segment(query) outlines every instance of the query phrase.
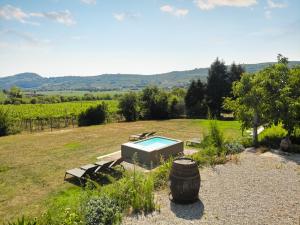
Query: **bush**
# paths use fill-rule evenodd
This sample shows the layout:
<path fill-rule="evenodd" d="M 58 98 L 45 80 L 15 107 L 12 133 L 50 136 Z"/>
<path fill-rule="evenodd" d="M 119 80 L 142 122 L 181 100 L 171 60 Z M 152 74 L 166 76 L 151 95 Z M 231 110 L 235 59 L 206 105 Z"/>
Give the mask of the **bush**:
<path fill-rule="evenodd" d="M 107 113 L 107 108 L 108 108 L 106 103 L 102 102 L 102 103 L 94 107 L 93 106 L 88 108 L 86 111 L 81 113 L 78 118 L 78 125 L 80 126 L 84 126 L 95 125 L 104 123 L 107 118 L 108 112 Z"/>
<path fill-rule="evenodd" d="M 240 143 L 237 141 L 230 141 L 232 142 L 228 142 L 224 144 L 224 146 L 226 150 L 226 154 L 236 154 L 242 152 L 244 150 L 244 146 Z"/>
<path fill-rule="evenodd" d="M 153 178 L 144 174 L 140 172 L 135 171 L 133 172 L 127 172 L 123 178 L 109 186 L 105 187 L 105 190 L 102 189 L 102 194 L 109 196 L 117 201 L 117 204 L 123 211 L 131 209 L 135 212 L 139 212 L 143 211 L 146 212 L 150 212 L 155 209 L 154 196 L 154 185 Z"/>
<path fill-rule="evenodd" d="M 10 116 L 9 111 L 2 108 L 0 108 L 0 136 L 4 136 L 17 133 L 20 131 L 15 127 L 11 117 Z"/>
<path fill-rule="evenodd" d="M 166 161 L 161 164 L 162 165 L 157 168 L 157 170 L 156 168 L 152 174 L 154 184 L 154 188 L 157 189 L 159 189 L 163 187 L 167 186 L 167 185 L 169 178 L 170 171 L 172 166 L 173 158 L 171 157 Z"/>
<path fill-rule="evenodd" d="M 139 101 L 138 97 L 135 92 L 131 92 L 123 95 L 119 100 L 119 113 L 125 117 L 126 121 L 136 121 L 139 117 L 140 110 L 139 109 Z"/>
<path fill-rule="evenodd" d="M 118 206 L 116 201 L 106 196 L 100 196 L 102 197 L 93 198 L 89 200 L 86 206 L 85 218 L 86 222 L 87 225 L 104 225 L 119 224 L 121 219 L 121 214 L 119 206 Z"/>
<path fill-rule="evenodd" d="M 265 129 L 262 133 L 259 134 L 259 141 L 261 145 L 266 146 L 272 148 L 279 148 L 281 140 L 287 136 L 287 131 L 281 126 L 283 125 L 274 126 L 274 125 L 269 128 Z"/>

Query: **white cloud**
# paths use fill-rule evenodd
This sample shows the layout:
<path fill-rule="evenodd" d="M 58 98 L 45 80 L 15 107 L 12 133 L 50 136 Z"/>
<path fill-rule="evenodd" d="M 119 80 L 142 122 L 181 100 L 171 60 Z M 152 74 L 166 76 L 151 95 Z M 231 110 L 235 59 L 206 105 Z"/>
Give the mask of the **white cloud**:
<path fill-rule="evenodd" d="M 8 30 L 4 30 L 0 31 L 1 37 L 6 36 L 10 39 L 12 38 L 16 38 L 20 41 L 27 45 L 36 47 L 51 43 L 49 42 L 51 41 L 46 39 L 42 40 L 38 39 L 33 36 L 32 34 L 24 32 L 20 32 L 13 29 L 6 29 Z"/>
<path fill-rule="evenodd" d="M 194 0 L 194 1 L 199 8 L 203 10 L 210 10 L 220 6 L 235 7 L 248 7 L 252 5 L 257 4 L 257 0 Z"/>
<path fill-rule="evenodd" d="M 165 6 L 161 6 L 160 9 L 162 12 L 170 14 L 178 17 L 182 17 L 186 16 L 189 12 L 189 10 L 188 9 L 180 8 L 176 8 L 170 5 L 163 5 Z"/>
<path fill-rule="evenodd" d="M 25 23 L 37 25 L 37 23 L 31 22 L 26 19 L 29 19 L 30 17 L 30 15 L 26 13 L 19 8 L 10 5 L 6 5 L 1 7 L 0 8 L 0 18 L 7 20 L 15 20 L 22 23 Z"/>
<path fill-rule="evenodd" d="M 272 14 L 270 10 L 266 10 L 264 14 L 265 14 L 265 18 L 267 19 L 271 19 L 272 18 Z"/>
<path fill-rule="evenodd" d="M 125 20 L 126 19 L 135 19 L 141 16 L 140 15 L 139 13 L 132 13 L 122 12 L 120 13 L 113 13 L 113 17 L 118 21 L 121 22 Z"/>
<path fill-rule="evenodd" d="M 268 6 L 270 8 L 283 8 L 287 7 L 287 4 L 285 3 L 281 3 L 275 2 L 271 0 L 267 0 Z"/>
<path fill-rule="evenodd" d="M 57 22 L 68 26 L 76 24 L 75 20 L 74 20 L 70 11 L 68 10 L 64 10 L 66 11 L 52 12 L 42 13 L 41 15 L 44 17 Z"/>
<path fill-rule="evenodd" d="M 27 19 L 32 18 L 46 18 L 65 25 L 73 25 L 76 23 L 72 16 L 71 12 L 68 10 L 55 12 L 44 12 L 46 13 L 36 12 L 27 13 L 23 11 L 22 10 L 22 9 L 9 5 L 5 5 L 5 6 L 0 7 L 0 19 L 11 20 L 15 20 L 19 22 L 24 23 L 35 25 L 39 25 L 39 23 L 30 21 Z"/>
<path fill-rule="evenodd" d="M 86 4 L 96 4 L 96 0 L 82 0 L 80 1 Z"/>

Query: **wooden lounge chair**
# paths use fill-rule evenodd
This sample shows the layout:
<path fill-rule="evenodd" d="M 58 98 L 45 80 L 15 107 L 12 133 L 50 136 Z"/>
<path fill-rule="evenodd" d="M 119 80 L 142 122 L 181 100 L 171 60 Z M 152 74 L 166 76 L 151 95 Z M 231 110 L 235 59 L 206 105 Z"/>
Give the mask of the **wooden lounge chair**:
<path fill-rule="evenodd" d="M 94 164 L 98 165 L 98 167 L 95 171 L 95 173 L 97 173 L 107 171 L 110 166 L 114 161 L 115 160 L 102 160 L 97 162 Z"/>
<path fill-rule="evenodd" d="M 144 133 L 132 135 L 129 137 L 129 140 L 132 141 L 143 139 L 148 133 L 149 135 L 149 132 L 144 132 Z"/>
<path fill-rule="evenodd" d="M 66 176 L 69 175 L 70 175 L 79 179 L 79 180 L 83 180 L 86 179 L 87 176 L 92 176 L 94 172 L 98 169 L 99 165 L 92 164 L 88 164 L 78 168 L 76 168 L 68 170 L 65 173 L 64 180 L 66 180 Z"/>
<path fill-rule="evenodd" d="M 146 135 L 145 134 L 145 138 L 148 138 L 154 135 L 156 132 L 151 132 Z"/>
<path fill-rule="evenodd" d="M 187 145 L 192 146 L 196 146 L 201 144 L 201 139 L 199 138 L 195 138 L 187 140 L 186 141 L 186 145 L 189 146 Z"/>
<path fill-rule="evenodd" d="M 112 168 L 114 167 L 121 164 L 124 160 L 123 158 L 120 158 L 116 160 L 106 161 L 104 160 L 96 162 L 95 164 L 99 165 L 99 167 L 95 172 L 95 173 L 102 172 L 108 172 L 114 169 Z M 122 165 L 123 169 L 125 168 Z"/>

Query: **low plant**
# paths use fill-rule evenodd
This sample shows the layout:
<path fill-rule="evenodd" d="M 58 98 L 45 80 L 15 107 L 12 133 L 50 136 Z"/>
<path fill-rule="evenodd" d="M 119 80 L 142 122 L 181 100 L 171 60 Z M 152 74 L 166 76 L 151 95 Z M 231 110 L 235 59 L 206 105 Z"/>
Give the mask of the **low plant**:
<path fill-rule="evenodd" d="M 262 133 L 259 134 L 259 141 L 261 145 L 266 146 L 272 148 L 279 148 L 281 140 L 286 137 L 288 133 L 282 126 L 283 125 L 274 126 L 274 125 L 270 127 L 265 129 Z"/>
<path fill-rule="evenodd" d="M 38 225 L 37 221 L 35 220 L 37 219 L 33 219 L 25 218 L 24 216 L 20 218 L 15 221 L 11 222 L 9 222 L 3 225 Z"/>
<path fill-rule="evenodd" d="M 154 184 L 152 176 L 144 174 L 140 172 L 134 171 L 125 173 L 124 178 L 123 178 L 112 184 L 107 186 L 102 189 L 103 193 L 104 193 L 117 201 L 118 206 L 124 211 L 142 212 L 150 212 L 155 210 L 154 193 Z"/>
<path fill-rule="evenodd" d="M 152 175 L 154 183 L 154 187 L 155 189 L 159 189 L 166 186 L 168 182 L 169 178 L 170 171 L 172 166 L 173 159 L 172 157 L 165 161 L 162 158 L 161 161 L 161 165 L 153 171 L 151 175 Z"/>
<path fill-rule="evenodd" d="M 244 147 L 240 142 L 236 141 L 231 141 L 226 143 L 225 142 L 224 146 L 226 150 L 226 154 L 236 154 L 242 152 L 244 149 Z"/>
<path fill-rule="evenodd" d="M 73 211 L 69 208 L 68 207 L 65 211 L 65 218 L 62 223 L 62 225 L 82 225 L 84 224 L 79 215 L 74 211 Z"/>
<path fill-rule="evenodd" d="M 106 225 L 119 224 L 121 221 L 121 212 L 120 208 L 115 200 L 109 197 L 105 196 L 99 196 L 101 197 L 96 197 L 89 200 L 86 205 L 85 216 L 86 224 L 89 225 Z"/>

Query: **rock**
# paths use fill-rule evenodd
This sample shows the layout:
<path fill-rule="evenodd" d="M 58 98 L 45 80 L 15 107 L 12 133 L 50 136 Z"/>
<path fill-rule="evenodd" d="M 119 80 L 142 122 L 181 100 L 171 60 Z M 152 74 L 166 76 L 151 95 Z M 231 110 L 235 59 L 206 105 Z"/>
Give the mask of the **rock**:
<path fill-rule="evenodd" d="M 291 142 L 289 138 L 287 137 L 283 139 L 282 138 L 280 145 L 280 149 L 284 151 L 288 150 L 292 143 Z"/>

